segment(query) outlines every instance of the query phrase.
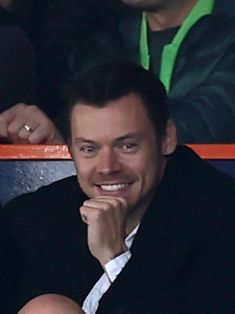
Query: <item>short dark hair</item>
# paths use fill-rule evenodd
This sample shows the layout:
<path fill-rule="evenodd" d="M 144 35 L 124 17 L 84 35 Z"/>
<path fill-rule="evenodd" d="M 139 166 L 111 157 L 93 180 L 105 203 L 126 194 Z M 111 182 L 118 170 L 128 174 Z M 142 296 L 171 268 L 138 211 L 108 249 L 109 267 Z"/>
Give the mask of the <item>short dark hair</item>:
<path fill-rule="evenodd" d="M 164 87 L 160 80 L 151 72 L 145 69 L 141 66 L 131 62 L 121 61 L 113 61 L 101 65 L 95 66 L 79 77 L 72 83 L 68 97 L 69 97 L 69 116 L 75 104 L 82 103 L 97 107 L 105 107 L 108 102 L 116 100 L 131 93 L 133 93 L 140 97 L 145 108 L 146 112 L 154 127 L 158 137 L 164 136 L 168 119 L 169 119 L 169 112 L 166 92 Z"/>

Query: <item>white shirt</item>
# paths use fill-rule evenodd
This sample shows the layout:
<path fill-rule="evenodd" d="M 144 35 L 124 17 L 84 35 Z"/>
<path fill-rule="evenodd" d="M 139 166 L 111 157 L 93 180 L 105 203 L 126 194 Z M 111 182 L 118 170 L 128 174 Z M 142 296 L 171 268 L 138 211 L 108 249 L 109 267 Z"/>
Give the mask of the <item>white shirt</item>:
<path fill-rule="evenodd" d="M 103 274 L 93 287 L 87 296 L 83 303 L 82 310 L 87 314 L 95 314 L 99 304 L 99 302 L 103 295 L 109 288 L 114 281 L 125 266 L 131 257 L 131 252 L 129 250 L 118 256 L 103 266 L 105 271 Z M 130 249 L 134 239 L 139 227 L 139 225 L 126 237 L 125 242 L 126 246 Z"/>

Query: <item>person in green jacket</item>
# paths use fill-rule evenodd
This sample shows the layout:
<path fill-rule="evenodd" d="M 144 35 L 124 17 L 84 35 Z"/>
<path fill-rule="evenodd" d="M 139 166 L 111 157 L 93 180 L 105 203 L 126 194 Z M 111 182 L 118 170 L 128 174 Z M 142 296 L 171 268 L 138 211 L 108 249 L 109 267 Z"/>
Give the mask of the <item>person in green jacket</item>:
<path fill-rule="evenodd" d="M 170 100 L 170 111 L 178 130 L 179 143 L 235 143 L 235 94 L 234 90 L 235 74 L 235 3 L 230 0 L 133 0 L 121 0 L 128 6 L 115 29 L 107 29 L 104 33 L 95 34 L 94 38 L 89 38 L 86 43 L 79 43 L 73 53 L 71 60 L 71 72 L 77 76 L 83 69 L 108 60 L 122 58 L 131 60 L 143 65 L 143 67 L 152 71 L 161 79 L 167 89 Z"/>

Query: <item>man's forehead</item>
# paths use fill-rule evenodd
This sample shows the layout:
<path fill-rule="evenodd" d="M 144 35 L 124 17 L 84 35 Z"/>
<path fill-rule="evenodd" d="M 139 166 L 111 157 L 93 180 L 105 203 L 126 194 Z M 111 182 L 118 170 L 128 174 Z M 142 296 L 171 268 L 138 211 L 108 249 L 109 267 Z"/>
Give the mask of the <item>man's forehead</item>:
<path fill-rule="evenodd" d="M 140 96 L 133 92 L 132 92 L 128 94 L 120 97 L 116 99 L 109 100 L 101 103 L 92 102 L 88 102 L 83 100 L 78 100 L 74 105 L 72 109 L 72 114 L 78 112 L 83 112 L 85 113 L 90 111 L 91 112 L 98 112 L 115 109 L 119 111 L 119 109 L 122 110 L 126 105 L 126 110 L 131 109 L 134 107 L 140 107 L 141 111 L 145 110 L 145 106 Z"/>
<path fill-rule="evenodd" d="M 117 141 L 126 138 L 124 137 L 133 138 L 140 138 L 140 134 L 150 134 L 151 130 L 154 132 L 152 124 L 142 104 L 142 100 L 134 95 L 129 95 L 117 100 L 111 101 L 104 107 L 97 107 L 91 104 L 81 103 L 76 104 L 72 116 L 71 122 L 73 136 L 77 138 L 81 138 L 89 141 L 96 140 L 98 141 L 105 138 L 113 141 Z"/>

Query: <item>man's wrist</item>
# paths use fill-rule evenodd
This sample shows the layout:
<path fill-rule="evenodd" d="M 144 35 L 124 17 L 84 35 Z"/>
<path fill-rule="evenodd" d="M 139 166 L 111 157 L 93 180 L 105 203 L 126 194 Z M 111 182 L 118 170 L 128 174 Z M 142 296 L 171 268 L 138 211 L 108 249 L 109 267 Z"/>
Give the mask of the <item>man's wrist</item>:
<path fill-rule="evenodd" d="M 125 243 L 119 248 L 111 251 L 107 251 L 101 256 L 99 260 L 101 264 L 103 267 L 108 263 L 124 253 L 128 251 L 128 248 Z"/>

